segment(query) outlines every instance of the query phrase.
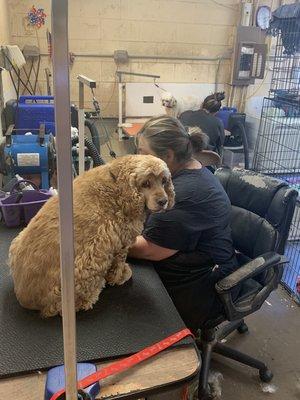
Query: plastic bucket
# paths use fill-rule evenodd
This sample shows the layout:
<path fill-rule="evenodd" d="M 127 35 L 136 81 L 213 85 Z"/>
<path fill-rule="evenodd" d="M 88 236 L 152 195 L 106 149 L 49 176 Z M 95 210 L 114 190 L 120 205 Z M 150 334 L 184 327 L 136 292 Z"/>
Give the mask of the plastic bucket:
<path fill-rule="evenodd" d="M 28 224 L 30 221 L 37 213 L 45 203 L 52 195 L 47 191 L 43 191 L 38 189 L 35 184 L 29 181 L 18 181 L 11 190 L 10 195 L 0 199 L 0 205 L 2 212 L 4 222 L 7 227 L 17 227 L 24 224 Z M 20 192 L 15 192 L 16 189 L 21 182 L 27 182 L 31 184 L 36 190 L 27 190 Z"/>

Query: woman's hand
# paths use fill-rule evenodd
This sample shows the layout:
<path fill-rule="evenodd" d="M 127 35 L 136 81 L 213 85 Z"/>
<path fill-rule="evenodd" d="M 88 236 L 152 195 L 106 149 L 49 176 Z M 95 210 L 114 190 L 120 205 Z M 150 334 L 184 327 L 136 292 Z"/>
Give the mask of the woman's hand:
<path fill-rule="evenodd" d="M 128 256 L 133 258 L 142 259 L 153 261 L 160 261 L 170 257 L 178 252 L 178 250 L 169 249 L 157 245 L 151 242 L 146 240 L 143 236 L 138 236 L 133 246 L 129 249 Z"/>

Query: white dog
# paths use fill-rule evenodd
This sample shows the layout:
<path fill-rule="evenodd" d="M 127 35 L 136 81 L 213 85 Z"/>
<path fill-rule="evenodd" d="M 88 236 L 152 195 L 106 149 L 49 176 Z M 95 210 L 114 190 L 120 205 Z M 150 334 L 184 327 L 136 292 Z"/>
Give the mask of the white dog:
<path fill-rule="evenodd" d="M 189 110 L 194 111 L 199 110 L 201 105 L 201 99 L 195 96 L 185 96 L 177 99 L 169 92 L 163 92 L 161 96 L 162 105 L 165 109 L 167 115 L 172 116 L 178 118 L 184 112 Z"/>

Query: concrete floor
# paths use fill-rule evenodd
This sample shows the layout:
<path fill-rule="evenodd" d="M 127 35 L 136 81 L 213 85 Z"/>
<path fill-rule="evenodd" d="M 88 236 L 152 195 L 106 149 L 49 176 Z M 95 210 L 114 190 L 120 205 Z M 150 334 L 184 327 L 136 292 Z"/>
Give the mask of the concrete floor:
<path fill-rule="evenodd" d="M 272 394 L 264 393 L 262 389 L 261 384 L 256 372 L 250 368 L 220 357 L 216 355 L 214 358 L 213 368 L 222 373 L 224 378 L 222 386 L 223 392 L 222 400 L 237 400 L 250 399 L 261 400 L 269 396 L 274 400 L 300 400 L 300 307 L 294 303 L 284 289 L 280 288 L 274 293 L 270 297 L 261 310 L 248 317 L 246 321 L 249 328 L 249 333 L 244 335 L 233 333 L 228 339 L 226 344 L 245 352 L 264 361 L 274 373 L 274 377 L 272 383 L 277 388 L 276 392 Z"/>
<path fill-rule="evenodd" d="M 117 156 L 122 156 L 128 154 L 133 154 L 135 149 L 134 140 L 131 138 L 127 140 L 119 140 L 118 135 L 116 131 L 117 127 L 117 123 L 118 123 L 116 119 L 110 118 L 112 119 L 108 119 L 97 121 L 96 124 L 100 138 L 101 149 L 100 149 L 103 159 L 107 162 L 111 161 L 112 159 L 109 154 L 109 149 L 108 144 L 109 146 L 108 135 L 109 137 L 111 146 L 113 150 Z M 87 135 L 89 130 L 86 130 Z"/>
<path fill-rule="evenodd" d="M 294 303 L 283 288 L 279 289 L 271 295 L 261 310 L 246 319 L 249 329 L 249 333 L 242 335 L 235 332 L 228 337 L 226 344 L 264 361 L 272 371 L 274 375 L 270 388 L 275 393 L 265 393 L 256 371 L 252 369 L 217 355 L 213 355 L 212 370 L 223 374 L 223 379 L 221 383 L 222 393 L 221 400 L 264 400 L 268 398 L 275 400 L 300 400 L 300 307 Z M 182 398 L 179 391 L 158 396 L 151 397 L 151 400 L 178 400 Z"/>

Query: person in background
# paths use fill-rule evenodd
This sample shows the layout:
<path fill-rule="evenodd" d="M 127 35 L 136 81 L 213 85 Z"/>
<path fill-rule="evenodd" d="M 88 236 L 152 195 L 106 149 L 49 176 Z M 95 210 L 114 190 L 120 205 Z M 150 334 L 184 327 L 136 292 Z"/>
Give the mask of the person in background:
<path fill-rule="evenodd" d="M 230 221 L 231 205 L 226 193 L 217 178 L 202 165 L 199 161 L 194 158 L 194 154 L 200 152 L 205 146 L 205 137 L 199 128 L 192 128 L 188 132 L 178 119 L 165 115 L 152 118 L 145 123 L 138 135 L 137 144 L 139 154 L 150 154 L 158 157 L 166 162 L 171 172 L 175 191 L 175 204 L 172 209 L 162 213 L 150 214 L 146 222 L 142 235 L 137 237 L 135 244 L 130 248 L 128 254 L 130 258 L 143 259 L 152 261 L 183 320 L 189 328 L 196 332 L 202 323 L 219 311 L 222 306 L 215 291 L 215 284 L 218 280 L 232 272 L 237 266 L 236 259 L 231 237 Z"/>
<path fill-rule="evenodd" d="M 208 149 L 212 150 L 216 152 L 221 156 L 225 138 L 224 126 L 220 119 L 217 118 L 215 114 L 219 111 L 222 105 L 222 101 L 225 97 L 225 92 L 218 92 L 206 97 L 202 105 L 202 108 L 196 111 L 187 111 L 181 114 L 180 118 L 179 118 L 183 125 L 192 127 L 195 126 L 200 127 L 202 131 L 208 135 L 209 139 L 209 144 Z"/>

